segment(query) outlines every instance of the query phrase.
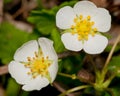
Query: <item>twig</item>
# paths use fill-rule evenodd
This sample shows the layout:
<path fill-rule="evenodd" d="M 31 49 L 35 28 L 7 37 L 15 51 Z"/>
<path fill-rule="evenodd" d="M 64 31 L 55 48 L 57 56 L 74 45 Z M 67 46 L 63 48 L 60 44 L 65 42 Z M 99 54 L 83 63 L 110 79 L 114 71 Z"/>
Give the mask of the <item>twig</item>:
<path fill-rule="evenodd" d="M 63 93 L 67 91 L 66 90 L 65 88 L 61 86 L 61 84 L 56 81 L 54 81 L 53 84 L 54 87 L 58 90 Z M 79 92 L 75 92 L 77 93 L 71 93 L 65 96 L 77 96 L 75 95 L 79 96 L 77 95 L 81 93 Z"/>
<path fill-rule="evenodd" d="M 89 85 L 84 85 L 80 86 L 70 89 L 59 95 L 60 96 L 64 96 L 76 91 L 90 87 L 92 86 Z"/>
<path fill-rule="evenodd" d="M 3 65 L 5 66 L 1 66 L 0 69 L 0 75 L 3 75 L 8 73 L 8 65 Z"/>
<path fill-rule="evenodd" d="M 107 0 L 89 0 L 91 1 L 97 5 L 99 7 L 107 7 L 108 5 L 108 4 Z"/>
<path fill-rule="evenodd" d="M 0 24 L 2 22 L 3 14 L 3 0 L 0 0 Z"/>
<path fill-rule="evenodd" d="M 104 70 L 105 70 L 109 63 L 111 59 L 115 49 L 117 45 L 120 40 L 120 35 L 119 35 L 116 40 L 108 56 L 104 66 L 103 69 Z"/>
<path fill-rule="evenodd" d="M 6 96 L 5 91 L 1 85 L 0 86 L 0 96 Z"/>
<path fill-rule="evenodd" d="M 69 56 L 73 56 L 74 55 L 79 54 L 79 53 L 67 51 L 68 52 L 64 52 L 60 54 L 58 54 L 59 59 L 60 58 L 64 58 Z M 7 64 L 5 65 L 0 67 L 0 75 L 3 75 L 8 73 L 8 65 Z"/>
<path fill-rule="evenodd" d="M 67 91 L 60 85 L 62 84 L 60 84 L 56 81 L 54 81 L 53 84 L 53 86 L 59 90 L 59 91 L 63 93 L 63 92 Z"/>
<path fill-rule="evenodd" d="M 78 52 L 66 51 L 67 52 L 59 53 L 58 56 L 59 59 L 64 58 L 69 56 L 73 56 L 81 53 Z"/>
<path fill-rule="evenodd" d="M 107 68 L 109 63 L 111 59 L 115 49 L 120 40 L 120 35 L 118 35 L 118 36 L 109 54 L 106 61 L 104 66 L 102 70 L 102 73 L 100 79 L 101 77 L 103 81 L 104 81 L 106 74 L 108 70 L 108 68 Z"/>
<path fill-rule="evenodd" d="M 33 29 L 33 26 L 32 25 L 27 23 L 27 22 L 15 20 L 13 18 L 9 13 L 5 13 L 4 16 L 5 20 L 13 25 L 17 28 L 19 29 L 27 32 L 32 33 Z"/>
<path fill-rule="evenodd" d="M 15 18 L 20 15 L 22 14 L 24 18 L 25 17 L 28 15 L 28 11 L 29 11 L 37 7 L 37 3 L 36 0 L 30 0 L 32 1 L 25 0 L 21 0 L 21 4 L 22 3 L 20 10 L 19 8 L 18 10 L 14 15 L 13 13 L 13 18 Z"/>

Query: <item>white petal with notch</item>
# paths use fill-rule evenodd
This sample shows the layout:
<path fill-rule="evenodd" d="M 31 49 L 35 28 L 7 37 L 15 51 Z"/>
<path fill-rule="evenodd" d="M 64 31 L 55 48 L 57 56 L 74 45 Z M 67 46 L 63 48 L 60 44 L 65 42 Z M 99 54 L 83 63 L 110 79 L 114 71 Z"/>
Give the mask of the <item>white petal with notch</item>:
<path fill-rule="evenodd" d="M 36 40 L 33 40 L 29 41 L 25 43 L 18 49 L 17 50 L 14 55 L 14 60 L 17 61 L 22 61 L 27 62 L 27 57 L 31 57 L 31 58 L 35 56 L 35 52 L 38 52 L 38 44 Z"/>

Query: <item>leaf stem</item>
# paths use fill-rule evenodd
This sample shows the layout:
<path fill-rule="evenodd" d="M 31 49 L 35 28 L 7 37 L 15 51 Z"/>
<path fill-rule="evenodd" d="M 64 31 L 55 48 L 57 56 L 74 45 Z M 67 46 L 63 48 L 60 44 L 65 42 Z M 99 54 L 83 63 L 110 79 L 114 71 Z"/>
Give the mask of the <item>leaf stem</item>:
<path fill-rule="evenodd" d="M 120 36 L 119 34 L 110 52 L 108 56 L 104 66 L 102 71 L 104 75 L 105 75 L 107 71 L 107 67 L 111 59 L 113 54 L 116 47 L 119 42 L 120 38 Z"/>
<path fill-rule="evenodd" d="M 57 96 L 65 96 L 65 95 L 76 91 L 90 87 L 92 86 L 89 85 L 81 85 L 83 86 L 78 86 L 74 88 L 70 89 L 59 95 Z"/>
<path fill-rule="evenodd" d="M 66 77 L 73 79 L 77 79 L 77 76 L 75 74 L 69 75 L 70 74 L 60 73 L 59 71 L 58 75 L 60 75 Z"/>

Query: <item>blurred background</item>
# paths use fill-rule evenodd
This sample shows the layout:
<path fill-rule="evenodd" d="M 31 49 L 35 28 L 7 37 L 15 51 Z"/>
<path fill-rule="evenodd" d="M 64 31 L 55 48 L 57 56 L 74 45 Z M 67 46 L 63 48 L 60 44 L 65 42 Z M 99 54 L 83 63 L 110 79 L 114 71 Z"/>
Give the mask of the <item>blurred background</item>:
<path fill-rule="evenodd" d="M 61 36 L 60 30 L 56 27 L 55 20 L 55 16 L 57 11 L 62 7 L 68 5 L 68 6 L 72 6 L 77 2 L 80 0 L 0 0 L 0 96 L 56 96 L 62 92 L 73 87 L 86 83 L 85 79 L 86 80 L 89 81 L 91 78 L 86 79 L 87 75 L 88 76 L 93 72 L 93 68 L 91 67 L 90 62 L 88 58 L 84 52 L 79 53 L 67 51 L 64 47 L 62 41 L 61 43 L 60 34 Z M 83 76 L 83 83 L 78 80 L 73 80 L 69 78 L 58 75 L 55 81 L 52 86 L 50 85 L 46 87 L 39 91 L 26 92 L 22 90 L 20 85 L 16 83 L 17 82 L 13 79 L 12 79 L 8 72 L 7 67 L 7 66 L 12 59 L 13 61 L 13 55 L 17 48 L 18 48 L 24 43 L 30 40 L 37 39 L 42 36 L 44 36 L 53 40 L 55 49 L 58 54 L 59 58 L 59 72 L 61 72 L 69 74 L 77 74 L 81 68 L 82 69 L 81 73 Z M 89 0 L 95 3 L 98 7 L 102 7 L 108 9 L 112 17 L 112 26 L 109 32 L 107 32 L 107 36 L 109 39 L 109 44 L 105 51 L 101 54 L 93 56 L 91 56 L 96 64 L 97 68 L 101 69 L 113 44 L 114 44 L 116 38 L 120 33 L 120 0 Z M 116 95 L 113 96 L 119 96 L 120 90 L 119 85 L 120 87 L 119 83 L 120 79 L 118 75 L 113 81 L 110 86 L 111 86 L 115 87 L 114 91 Z M 84 90 L 84 95 L 82 91 L 76 92 L 72 94 L 68 95 L 69 96 L 94 96 L 94 90 L 90 89 L 90 91 L 88 90 Z M 111 64 L 116 64 L 114 63 L 120 62 L 120 47 L 118 44 L 115 51 L 113 60 L 112 60 Z M 102 96 L 112 96 L 107 94 Z"/>

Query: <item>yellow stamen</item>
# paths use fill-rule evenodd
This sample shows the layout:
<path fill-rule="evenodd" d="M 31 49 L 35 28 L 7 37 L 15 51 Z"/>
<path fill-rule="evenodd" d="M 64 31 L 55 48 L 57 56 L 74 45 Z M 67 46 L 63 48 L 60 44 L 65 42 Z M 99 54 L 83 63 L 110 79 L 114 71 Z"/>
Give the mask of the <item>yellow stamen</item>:
<path fill-rule="evenodd" d="M 97 30 L 97 28 L 93 28 L 93 26 L 95 22 L 91 21 L 91 16 L 88 15 L 86 18 L 83 18 L 83 15 L 79 15 L 81 16 L 74 18 L 74 22 L 75 24 L 71 26 L 72 31 L 71 32 L 72 35 L 77 34 L 78 34 L 78 40 L 84 40 L 82 41 L 87 40 L 88 40 L 88 36 L 90 35 L 94 36 L 96 34 Z"/>
<path fill-rule="evenodd" d="M 47 56 L 46 58 L 48 61 L 49 57 L 49 56 Z"/>
<path fill-rule="evenodd" d="M 51 59 L 50 61 L 48 56 L 44 57 L 42 56 L 44 56 L 42 52 L 37 52 L 39 53 L 35 52 L 35 57 L 29 58 L 31 57 L 27 57 L 28 62 L 27 63 L 23 63 L 25 67 L 30 69 L 29 73 L 28 71 L 27 73 L 29 76 L 30 74 L 33 79 L 40 75 L 41 76 L 43 76 L 47 78 L 46 76 L 50 75 L 49 74 L 48 69 L 51 64 L 52 64 L 52 60 Z"/>
<path fill-rule="evenodd" d="M 80 20 L 83 19 L 83 16 L 81 15 L 79 16 Z"/>
<path fill-rule="evenodd" d="M 92 18 L 89 16 L 87 16 L 87 20 L 90 20 Z"/>
<path fill-rule="evenodd" d="M 38 53 L 36 51 L 35 53 L 35 57 L 38 57 Z"/>
<path fill-rule="evenodd" d="M 29 57 L 26 58 L 28 59 L 26 60 L 31 61 L 31 58 Z"/>

